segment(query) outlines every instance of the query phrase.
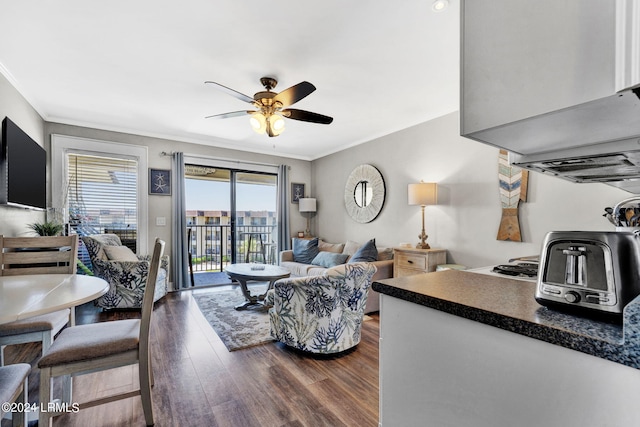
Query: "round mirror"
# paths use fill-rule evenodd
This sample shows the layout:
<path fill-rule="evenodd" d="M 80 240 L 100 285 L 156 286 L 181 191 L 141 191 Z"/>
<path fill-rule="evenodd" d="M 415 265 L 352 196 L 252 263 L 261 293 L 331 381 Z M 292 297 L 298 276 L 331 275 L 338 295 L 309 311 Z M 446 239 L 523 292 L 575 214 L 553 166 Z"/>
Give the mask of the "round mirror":
<path fill-rule="evenodd" d="M 385 184 L 381 173 L 374 167 L 367 164 L 363 164 L 354 169 L 347 180 L 344 194 L 345 206 L 351 218 L 357 222 L 362 223 L 367 223 L 373 221 L 379 214 L 383 206 L 385 198 Z"/>
<path fill-rule="evenodd" d="M 369 182 L 364 180 L 357 183 L 355 188 L 354 195 L 354 200 L 357 206 L 361 208 L 365 207 L 371 203 L 373 197 L 373 193 L 372 188 Z"/>

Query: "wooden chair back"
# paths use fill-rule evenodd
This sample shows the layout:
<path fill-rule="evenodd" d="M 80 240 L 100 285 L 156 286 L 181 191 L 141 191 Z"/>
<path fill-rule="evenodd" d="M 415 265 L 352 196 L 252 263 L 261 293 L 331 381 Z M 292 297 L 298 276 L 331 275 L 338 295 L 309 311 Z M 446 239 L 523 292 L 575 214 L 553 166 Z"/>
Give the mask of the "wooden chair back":
<path fill-rule="evenodd" d="M 7 276 L 34 274 L 75 274 L 77 268 L 76 263 L 78 247 L 78 235 L 64 236 L 20 237 L 5 237 L 0 234 L 0 267 L 0 275 Z"/>
<path fill-rule="evenodd" d="M 149 270 L 142 303 L 142 310 L 140 326 L 139 341 L 139 351 L 140 369 L 150 369 L 150 352 L 149 337 L 151 317 L 154 301 L 154 297 L 158 274 L 160 267 L 160 260 L 164 252 L 165 244 L 163 240 L 156 238 L 150 263 Z"/>

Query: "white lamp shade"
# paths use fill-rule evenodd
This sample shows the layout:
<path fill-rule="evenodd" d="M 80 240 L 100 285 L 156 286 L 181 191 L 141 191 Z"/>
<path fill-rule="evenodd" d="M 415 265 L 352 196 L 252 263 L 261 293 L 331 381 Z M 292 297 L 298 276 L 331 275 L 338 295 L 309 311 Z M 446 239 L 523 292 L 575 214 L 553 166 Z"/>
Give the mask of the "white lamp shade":
<path fill-rule="evenodd" d="M 277 114 L 273 114 L 273 115 L 269 117 L 270 124 L 272 129 L 274 133 L 280 134 L 284 129 L 285 125 L 285 121 L 284 120 L 281 116 Z"/>
<path fill-rule="evenodd" d="M 314 198 L 300 198 L 299 201 L 299 211 L 302 212 L 316 212 L 316 199 Z"/>
<path fill-rule="evenodd" d="M 408 205 L 419 205 L 424 206 L 437 204 L 437 183 L 429 183 L 422 182 L 415 184 L 408 184 Z"/>
<path fill-rule="evenodd" d="M 253 113 L 250 118 L 250 122 L 251 126 L 256 133 L 263 134 L 266 132 L 267 125 L 266 123 L 266 119 L 264 115 L 260 113 Z"/>

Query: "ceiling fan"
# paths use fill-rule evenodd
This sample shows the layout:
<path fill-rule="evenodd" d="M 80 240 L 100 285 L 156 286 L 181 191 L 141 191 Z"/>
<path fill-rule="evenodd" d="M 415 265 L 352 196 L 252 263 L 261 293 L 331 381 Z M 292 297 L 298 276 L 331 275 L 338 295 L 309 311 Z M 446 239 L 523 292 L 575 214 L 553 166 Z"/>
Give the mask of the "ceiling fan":
<path fill-rule="evenodd" d="M 213 81 L 206 81 L 205 83 L 214 85 L 219 89 L 232 96 L 253 105 L 257 110 L 238 111 L 209 116 L 205 118 L 221 119 L 246 115 L 250 115 L 250 123 L 255 132 L 262 134 L 266 132 L 269 137 L 279 136 L 284 130 L 284 118 L 322 124 L 329 124 L 333 121 L 332 117 L 327 116 L 303 110 L 287 108 L 317 90 L 315 86 L 309 82 L 304 81 L 278 93 L 271 90 L 277 86 L 277 79 L 269 77 L 263 77 L 259 80 L 266 90 L 258 92 L 252 97 L 243 94 Z"/>

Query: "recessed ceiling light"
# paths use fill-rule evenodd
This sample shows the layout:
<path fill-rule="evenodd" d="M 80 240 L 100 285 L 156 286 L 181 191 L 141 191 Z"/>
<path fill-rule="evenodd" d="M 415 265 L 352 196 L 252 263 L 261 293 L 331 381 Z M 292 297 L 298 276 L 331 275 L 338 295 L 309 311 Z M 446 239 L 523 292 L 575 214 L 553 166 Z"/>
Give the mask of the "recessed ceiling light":
<path fill-rule="evenodd" d="M 432 6 L 432 10 L 436 12 L 440 12 L 444 10 L 448 7 L 449 1 L 447 0 L 435 0 Z"/>

